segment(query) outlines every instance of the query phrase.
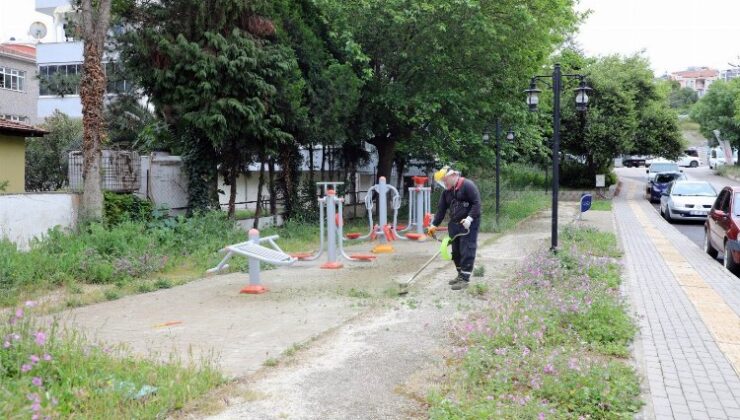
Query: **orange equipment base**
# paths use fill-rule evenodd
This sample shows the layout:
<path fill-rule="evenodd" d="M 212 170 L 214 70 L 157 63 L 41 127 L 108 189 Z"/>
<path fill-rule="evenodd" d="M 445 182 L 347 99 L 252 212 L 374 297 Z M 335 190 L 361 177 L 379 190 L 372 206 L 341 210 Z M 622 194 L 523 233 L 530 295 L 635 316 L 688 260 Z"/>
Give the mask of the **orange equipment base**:
<path fill-rule="evenodd" d="M 374 247 L 371 252 L 376 253 L 392 253 L 394 250 L 391 244 L 379 244 Z"/>
<path fill-rule="evenodd" d="M 354 259 L 362 261 L 370 261 L 374 260 L 378 257 L 374 255 L 364 254 L 353 254 L 349 256 L 353 259 Z"/>
<path fill-rule="evenodd" d="M 362 235 L 359 233 L 354 232 L 352 233 L 347 233 L 346 236 L 349 239 L 356 239 L 360 237 Z"/>
<path fill-rule="evenodd" d="M 248 285 L 246 286 L 240 290 L 240 294 L 260 294 L 265 293 L 269 290 L 268 289 L 261 285 Z"/>
<path fill-rule="evenodd" d="M 325 269 L 339 269 L 343 267 L 343 264 L 339 262 L 326 262 L 320 266 L 320 268 Z"/>
<path fill-rule="evenodd" d="M 314 254 L 306 252 L 301 252 L 297 253 L 291 253 L 290 256 L 299 260 L 305 260 L 313 256 Z"/>
<path fill-rule="evenodd" d="M 416 241 L 423 240 L 425 236 L 425 235 L 417 233 L 407 233 L 406 236 L 408 239 L 413 240 L 418 240 Z"/>
<path fill-rule="evenodd" d="M 400 231 L 406 229 L 407 227 L 407 225 L 402 224 L 398 224 L 400 225 L 397 225 L 396 230 Z"/>

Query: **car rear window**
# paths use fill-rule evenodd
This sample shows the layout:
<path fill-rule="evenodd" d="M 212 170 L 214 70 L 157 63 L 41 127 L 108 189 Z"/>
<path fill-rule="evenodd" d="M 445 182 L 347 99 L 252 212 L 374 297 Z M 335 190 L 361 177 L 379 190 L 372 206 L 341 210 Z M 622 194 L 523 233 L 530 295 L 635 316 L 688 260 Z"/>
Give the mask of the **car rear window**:
<path fill-rule="evenodd" d="M 674 171 L 678 172 L 679 169 L 677 164 L 673 163 L 655 163 L 650 165 L 650 172 L 665 172 Z"/>
<path fill-rule="evenodd" d="M 656 177 L 656 182 L 659 183 L 668 183 L 677 179 L 681 178 L 681 174 L 676 174 L 670 173 L 672 174 L 658 174 Z"/>
<path fill-rule="evenodd" d="M 733 212 L 735 216 L 740 216 L 740 193 L 735 193 L 734 196 L 734 201 Z"/>

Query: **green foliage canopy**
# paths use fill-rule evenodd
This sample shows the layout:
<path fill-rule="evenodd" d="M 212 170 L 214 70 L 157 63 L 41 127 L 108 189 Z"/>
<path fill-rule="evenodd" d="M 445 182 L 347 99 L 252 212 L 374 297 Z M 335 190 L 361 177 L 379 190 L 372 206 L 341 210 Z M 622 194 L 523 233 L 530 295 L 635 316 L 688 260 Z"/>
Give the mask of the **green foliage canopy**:
<path fill-rule="evenodd" d="M 707 92 L 692 109 L 690 117 L 701 125 L 700 131 L 705 137 L 710 139 L 714 138 L 713 130 L 719 130 L 722 138 L 731 141 L 734 146 L 740 146 L 740 79 L 734 79 L 729 82 L 717 81 L 710 86 Z"/>

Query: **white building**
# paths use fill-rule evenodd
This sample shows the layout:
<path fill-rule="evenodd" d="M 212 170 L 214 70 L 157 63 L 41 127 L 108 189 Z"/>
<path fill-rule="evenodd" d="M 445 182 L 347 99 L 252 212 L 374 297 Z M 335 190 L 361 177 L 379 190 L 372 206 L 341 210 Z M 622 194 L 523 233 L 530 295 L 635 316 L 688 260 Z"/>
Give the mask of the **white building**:
<path fill-rule="evenodd" d="M 71 84 L 69 92 L 61 96 L 55 94 L 47 83 L 57 77 L 66 77 L 71 81 L 80 76 L 83 62 L 83 43 L 80 39 L 77 27 L 78 17 L 72 10 L 69 0 L 36 0 L 36 11 L 52 17 L 53 21 L 52 27 L 47 28 L 48 34 L 44 41 L 37 44 L 37 60 L 40 83 L 38 106 L 38 117 L 43 119 L 58 110 L 72 117 L 82 117 L 82 107 L 79 95 L 79 84 Z M 127 82 L 110 76 L 115 65 L 111 57 L 104 57 L 109 78 L 107 91 L 111 96 L 128 88 Z"/>
<path fill-rule="evenodd" d="M 724 70 L 721 72 L 720 79 L 727 82 L 731 80 L 736 78 L 740 78 L 740 68 L 731 68 L 733 69 Z"/>

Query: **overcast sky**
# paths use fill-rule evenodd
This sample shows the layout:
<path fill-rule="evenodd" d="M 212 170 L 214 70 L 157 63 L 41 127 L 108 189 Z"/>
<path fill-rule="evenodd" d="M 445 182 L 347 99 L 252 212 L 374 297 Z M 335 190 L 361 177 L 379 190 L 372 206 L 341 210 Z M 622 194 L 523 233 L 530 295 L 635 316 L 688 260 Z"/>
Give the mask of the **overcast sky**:
<path fill-rule="evenodd" d="M 722 69 L 728 68 L 728 62 L 739 64 L 740 46 L 740 0 L 580 0 L 579 10 L 592 10 L 592 14 L 581 28 L 576 40 L 589 55 L 604 55 L 613 53 L 630 54 L 644 49 L 657 75 L 672 71 L 682 70 L 689 66 L 706 66 Z M 7 41 L 12 35 L 20 40 L 29 40 L 28 29 L 31 23 L 38 20 L 51 26 L 51 18 L 34 11 L 35 0 L 0 0 L 0 41 Z"/>

